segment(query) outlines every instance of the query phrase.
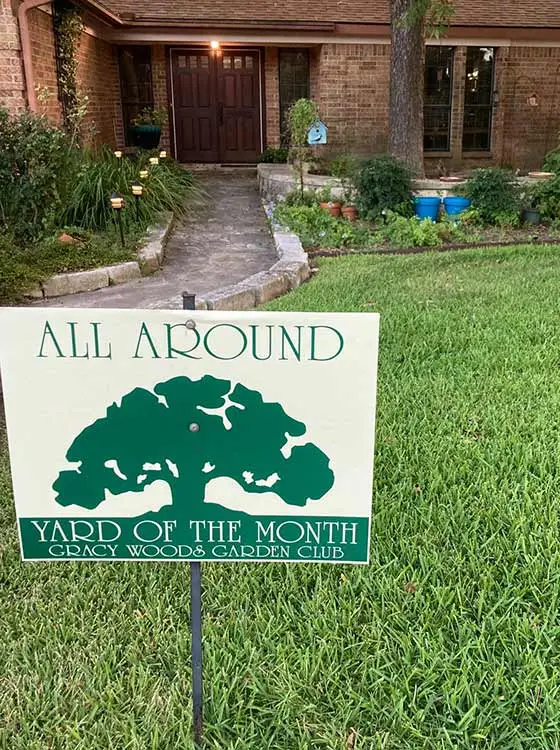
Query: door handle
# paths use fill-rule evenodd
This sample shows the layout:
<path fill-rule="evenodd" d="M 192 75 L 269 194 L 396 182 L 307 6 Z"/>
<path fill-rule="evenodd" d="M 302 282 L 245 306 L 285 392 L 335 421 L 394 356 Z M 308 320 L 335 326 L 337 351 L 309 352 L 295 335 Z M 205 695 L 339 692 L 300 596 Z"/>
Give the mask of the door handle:
<path fill-rule="evenodd" d="M 223 126 L 224 120 L 223 103 L 219 101 L 218 106 L 218 124 L 220 127 Z"/>

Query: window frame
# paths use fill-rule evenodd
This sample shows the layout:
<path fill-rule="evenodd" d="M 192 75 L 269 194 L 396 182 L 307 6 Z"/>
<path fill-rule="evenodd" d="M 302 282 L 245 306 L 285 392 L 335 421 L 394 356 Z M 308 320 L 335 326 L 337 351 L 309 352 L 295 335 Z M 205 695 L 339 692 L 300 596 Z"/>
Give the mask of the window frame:
<path fill-rule="evenodd" d="M 309 48 L 299 47 L 280 47 L 278 50 L 278 84 L 279 106 L 279 121 L 281 145 L 285 146 L 289 145 L 287 135 L 285 124 L 286 113 L 293 102 L 302 97 L 309 98 L 311 86 L 311 57 Z M 283 100 L 282 83 L 282 57 L 286 57 L 290 54 L 295 55 L 295 54 L 305 54 L 307 67 L 306 72 L 306 80 L 304 84 L 300 84 L 303 92 L 299 97 Z"/>
<path fill-rule="evenodd" d="M 465 71 L 465 89 L 463 105 L 463 127 L 461 141 L 461 147 L 462 153 L 467 154 L 479 153 L 482 154 L 490 154 L 492 150 L 492 141 L 494 126 L 494 113 L 495 105 L 494 100 L 496 80 L 496 61 L 497 47 L 472 46 L 467 47 Z M 468 104 L 466 100 L 467 96 L 468 74 L 468 58 L 470 50 L 481 50 L 484 49 L 492 49 L 492 68 L 489 88 L 488 103 L 484 104 Z M 487 147 L 476 146 L 472 147 L 465 146 L 465 133 L 466 113 L 468 109 L 478 111 L 488 111 L 488 128 L 484 131 L 481 129 L 467 135 L 475 135 L 483 132 L 487 133 L 488 144 Z"/>
<path fill-rule="evenodd" d="M 447 104 L 428 104 L 424 103 L 423 109 L 424 122 L 423 129 L 423 151 L 428 154 L 449 153 L 451 149 L 452 121 L 453 107 L 454 68 L 456 51 L 456 47 L 449 45 L 427 45 L 425 55 L 425 71 L 428 66 L 428 51 L 435 49 L 440 50 L 444 48 L 448 50 L 449 78 L 449 98 Z M 426 138 L 430 137 L 426 130 L 426 111 L 447 111 L 447 124 L 446 147 L 426 147 Z M 424 101 L 425 103 L 427 95 L 426 84 L 426 73 L 424 73 Z"/>
<path fill-rule="evenodd" d="M 130 145 L 129 130 L 132 120 L 143 108 L 153 108 L 155 104 L 154 96 L 152 46 L 150 45 L 119 45 L 117 54 L 118 60 L 119 79 L 121 98 L 121 104 L 125 141 L 126 145 Z M 133 59 L 140 49 L 145 55 L 149 68 L 149 72 L 145 85 L 149 88 L 150 96 L 144 98 L 129 96 L 125 84 L 125 77 L 123 74 L 123 63 L 122 61 L 124 54 L 132 54 Z M 136 59 L 133 64 L 137 64 Z"/>

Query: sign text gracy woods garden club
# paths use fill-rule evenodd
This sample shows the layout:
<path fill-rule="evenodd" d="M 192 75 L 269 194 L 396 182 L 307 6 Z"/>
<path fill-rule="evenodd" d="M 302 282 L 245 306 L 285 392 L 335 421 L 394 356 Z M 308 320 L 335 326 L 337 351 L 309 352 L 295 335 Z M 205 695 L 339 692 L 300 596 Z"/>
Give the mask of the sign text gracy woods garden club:
<path fill-rule="evenodd" d="M 15 498 L 23 558 L 27 560 L 221 560 L 365 563 L 368 559 L 374 444 L 374 422 L 379 318 L 377 314 L 247 313 L 177 311 L 34 309 L 0 310 L 0 355 Z"/>

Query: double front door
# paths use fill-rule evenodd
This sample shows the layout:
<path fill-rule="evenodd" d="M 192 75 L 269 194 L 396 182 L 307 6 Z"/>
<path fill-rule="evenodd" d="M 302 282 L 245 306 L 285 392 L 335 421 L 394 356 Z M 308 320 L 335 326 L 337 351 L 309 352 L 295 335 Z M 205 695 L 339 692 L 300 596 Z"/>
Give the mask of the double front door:
<path fill-rule="evenodd" d="M 195 49 L 176 49 L 171 52 L 171 63 L 176 151 L 177 159 L 182 162 L 255 163 L 261 151 L 260 70 L 259 51 L 232 50 L 224 49 L 217 52 Z"/>

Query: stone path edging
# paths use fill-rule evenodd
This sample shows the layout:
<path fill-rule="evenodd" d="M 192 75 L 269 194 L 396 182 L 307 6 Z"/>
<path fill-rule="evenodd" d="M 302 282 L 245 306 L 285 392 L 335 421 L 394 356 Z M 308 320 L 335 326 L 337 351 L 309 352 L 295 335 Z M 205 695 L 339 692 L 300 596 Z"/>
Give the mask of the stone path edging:
<path fill-rule="evenodd" d="M 307 253 L 304 251 L 298 236 L 290 232 L 278 231 L 273 231 L 273 237 L 279 260 L 270 269 L 253 275 L 235 284 L 215 290 L 196 300 L 196 309 L 219 310 L 248 310 L 282 295 L 298 287 L 301 283 L 309 278 L 310 272 Z"/>
<path fill-rule="evenodd" d="M 34 299 L 52 298 L 70 294 L 93 291 L 106 287 L 137 280 L 158 270 L 162 266 L 166 242 L 174 221 L 174 215 L 166 213 L 162 221 L 158 226 L 148 229 L 145 243 L 137 252 L 138 261 L 130 261 L 89 270 L 55 275 L 37 284 L 24 295 Z"/>

